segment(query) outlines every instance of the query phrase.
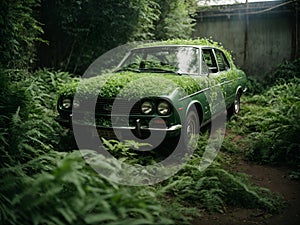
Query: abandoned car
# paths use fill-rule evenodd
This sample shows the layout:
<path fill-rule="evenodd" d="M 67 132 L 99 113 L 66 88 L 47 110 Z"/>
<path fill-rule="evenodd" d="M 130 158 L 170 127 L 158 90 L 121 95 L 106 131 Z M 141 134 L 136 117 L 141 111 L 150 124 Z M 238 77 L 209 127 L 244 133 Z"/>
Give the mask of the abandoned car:
<path fill-rule="evenodd" d="M 72 127 L 72 117 L 75 111 L 82 119 L 73 122 L 84 126 L 95 125 L 99 135 L 109 139 L 117 133 L 129 133 L 141 139 L 146 139 L 152 132 L 157 133 L 162 132 L 168 137 L 182 136 L 186 143 L 192 135 L 198 134 L 201 126 L 210 122 L 214 116 L 227 111 L 228 115 L 238 114 L 240 107 L 240 97 L 245 89 L 246 81 L 245 73 L 235 66 L 229 52 L 222 47 L 205 40 L 179 43 L 167 42 L 153 43 L 132 49 L 113 72 L 77 81 L 71 84 L 66 84 L 60 92 L 57 107 L 59 115 L 55 118 L 62 126 Z M 85 117 L 92 113 L 93 122 L 89 122 Z"/>

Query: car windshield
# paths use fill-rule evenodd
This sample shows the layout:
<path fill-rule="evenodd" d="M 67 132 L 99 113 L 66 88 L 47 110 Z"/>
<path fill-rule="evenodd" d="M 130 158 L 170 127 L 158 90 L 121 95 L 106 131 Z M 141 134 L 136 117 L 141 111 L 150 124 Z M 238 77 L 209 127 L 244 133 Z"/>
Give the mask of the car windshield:
<path fill-rule="evenodd" d="M 199 74 L 199 49 L 195 47 L 189 46 L 162 46 L 158 47 L 153 47 L 141 48 L 132 50 L 125 60 L 122 62 L 117 71 L 121 71 L 128 70 L 138 72 L 146 72 L 175 73 L 180 75 L 183 74 L 189 74 L 194 75 Z"/>

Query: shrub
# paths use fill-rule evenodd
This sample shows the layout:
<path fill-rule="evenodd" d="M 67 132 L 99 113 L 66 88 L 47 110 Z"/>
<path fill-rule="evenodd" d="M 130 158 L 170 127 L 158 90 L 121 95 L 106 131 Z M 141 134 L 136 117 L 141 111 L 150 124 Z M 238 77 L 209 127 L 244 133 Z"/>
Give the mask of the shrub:
<path fill-rule="evenodd" d="M 279 210 L 282 205 L 282 201 L 280 197 L 263 188 L 256 186 L 250 182 L 248 177 L 243 174 L 233 174 L 217 166 L 210 167 L 204 171 L 200 171 L 197 165 L 189 165 L 177 175 L 168 180 L 168 185 L 172 187 L 168 189 L 168 193 L 180 200 L 208 211 L 209 212 L 224 212 L 224 207 L 229 205 L 231 206 L 249 208 L 258 208 L 273 212 Z"/>
<path fill-rule="evenodd" d="M 284 80 L 286 81 L 293 78 L 300 78 L 300 58 L 299 58 L 295 60 L 291 62 L 292 61 L 285 61 L 280 64 L 272 71 L 268 74 L 267 75 L 266 80 L 266 84 L 271 85 L 277 84 L 276 83 L 277 81 Z"/>
<path fill-rule="evenodd" d="M 7 82 L 6 87 L 3 91 L 3 96 L 0 101 L 1 113 L 0 121 L 1 133 L 3 146 L 1 150 L 2 152 L 1 156 L 5 157 L 1 163 L 7 163 L 8 158 L 14 161 L 20 161 L 25 162 L 40 154 L 48 151 L 54 147 L 58 143 L 62 129 L 54 120 L 54 114 L 57 97 L 56 92 L 61 84 L 71 80 L 71 75 L 67 73 L 45 71 L 38 71 L 30 76 L 27 71 L 18 71 L 16 72 L 5 70 L 1 72 L 4 77 L 9 75 L 13 82 Z"/>
<path fill-rule="evenodd" d="M 58 153 L 51 150 L 48 154 L 40 156 L 24 164 L 1 169 L 0 202 L 0 218 L 3 224 L 80 224 L 137 224 L 175 224 L 172 220 L 168 219 L 166 214 L 154 192 L 153 188 L 149 187 L 144 188 L 120 186 L 109 182 L 102 178 L 86 165 L 79 152 L 67 153 Z"/>
<path fill-rule="evenodd" d="M 263 188 L 254 185 L 245 174 L 232 173 L 222 168 L 224 164 L 224 157 L 222 154 L 218 154 L 217 159 L 207 169 L 203 170 L 199 167 L 207 142 L 208 135 L 207 134 L 199 138 L 198 145 L 192 158 L 185 167 L 174 176 L 169 179 L 164 183 L 167 193 L 184 202 L 192 205 L 196 205 L 199 208 L 207 210 L 209 212 L 224 212 L 224 208 L 229 205 L 231 206 L 249 208 L 258 208 L 273 212 L 279 210 L 282 206 L 282 199 L 278 196 Z"/>
<path fill-rule="evenodd" d="M 8 68 L 19 69 L 29 68 L 34 63 L 35 59 L 36 47 L 36 43 L 42 41 L 39 36 L 43 31 L 40 23 L 36 20 L 35 16 L 35 9 L 39 7 L 40 0 L 21 1 L 19 0 L 12 1 L 6 0 L 1 0 L 0 17 L 0 66 L 4 68 Z"/>
<path fill-rule="evenodd" d="M 260 95 L 255 95 L 246 99 L 243 113 L 238 120 L 230 122 L 230 125 L 233 130 L 239 127 L 240 134 L 246 135 L 248 146 L 246 153 L 250 159 L 267 163 L 288 163 L 294 166 L 300 165 L 300 154 L 299 150 L 300 144 L 298 136 L 300 129 L 299 122 L 300 116 L 300 106 L 299 102 L 300 94 L 300 78 L 294 78 L 287 81 L 278 82 L 278 84 L 270 88 L 264 93 Z"/>

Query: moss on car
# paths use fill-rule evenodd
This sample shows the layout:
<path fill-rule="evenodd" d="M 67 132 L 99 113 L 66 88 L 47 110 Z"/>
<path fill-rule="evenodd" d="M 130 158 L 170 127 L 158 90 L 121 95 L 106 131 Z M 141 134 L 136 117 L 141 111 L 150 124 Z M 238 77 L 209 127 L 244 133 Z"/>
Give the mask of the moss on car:
<path fill-rule="evenodd" d="M 98 128 L 108 127 L 115 128 L 109 120 L 117 116 L 119 120 L 129 116 L 130 120 L 127 129 L 136 131 L 140 137 L 140 130 L 151 130 L 150 121 L 158 117 L 164 121 L 166 127 L 160 128 L 159 124 L 154 130 L 178 131 L 187 129 L 189 121 L 196 126 L 192 132 L 197 132 L 199 126 L 211 120 L 212 116 L 222 111 L 222 103 L 227 108 L 229 114 L 239 112 L 240 96 L 245 88 L 246 77 L 244 72 L 236 68 L 230 52 L 218 43 L 208 39 L 184 40 L 177 39 L 144 44 L 133 49 L 114 72 L 89 78 L 77 79 L 61 88 L 59 92 L 58 110 L 61 115 L 56 119 L 62 124 L 70 124 L 72 110 L 70 103 L 75 95 L 82 101 L 89 101 L 93 95 L 95 99 L 96 109 L 95 114 Z M 121 104 L 126 104 L 133 101 L 137 103 L 132 106 L 136 108 L 127 115 L 121 111 L 117 115 L 113 115 L 111 111 L 113 103 L 115 99 L 127 100 Z M 204 52 L 210 59 L 209 63 L 204 56 Z M 186 63 L 190 63 L 180 69 L 181 64 Z M 195 121 L 190 121 L 195 119 L 196 114 L 199 118 Z M 65 98 L 65 104 L 67 108 L 62 105 Z M 174 65 L 173 59 L 179 64 Z M 175 58 L 170 57 L 175 52 Z M 167 113 L 163 115 L 160 110 Z M 84 111 L 84 107 L 79 110 Z M 127 128 L 122 125 L 122 129 Z"/>

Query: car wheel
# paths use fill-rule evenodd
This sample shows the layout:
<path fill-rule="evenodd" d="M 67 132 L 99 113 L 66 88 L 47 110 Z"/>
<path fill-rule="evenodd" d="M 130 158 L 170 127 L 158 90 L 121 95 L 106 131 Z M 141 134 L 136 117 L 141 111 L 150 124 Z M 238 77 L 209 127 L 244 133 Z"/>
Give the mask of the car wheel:
<path fill-rule="evenodd" d="M 184 142 L 185 146 L 188 146 L 196 135 L 198 135 L 200 131 L 200 125 L 199 116 L 197 112 L 195 107 L 193 107 L 188 113 L 185 121 L 184 128 Z"/>
<path fill-rule="evenodd" d="M 236 95 L 234 102 L 227 111 L 228 118 L 232 117 L 234 114 L 238 114 L 240 111 L 240 100 L 241 94 L 238 92 Z"/>

